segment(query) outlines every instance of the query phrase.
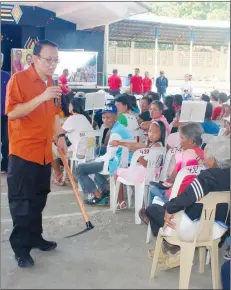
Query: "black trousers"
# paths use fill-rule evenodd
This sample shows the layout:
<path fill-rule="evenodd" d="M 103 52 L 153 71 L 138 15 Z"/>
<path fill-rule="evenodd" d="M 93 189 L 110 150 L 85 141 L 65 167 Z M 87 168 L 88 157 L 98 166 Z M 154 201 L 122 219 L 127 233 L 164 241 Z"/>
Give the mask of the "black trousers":
<path fill-rule="evenodd" d="M 36 163 L 27 161 L 14 155 L 10 155 L 9 160 L 7 180 L 8 186 L 8 193 L 9 207 L 13 222 L 13 230 L 10 237 L 11 246 L 16 255 L 21 256 L 28 254 L 32 248 L 38 244 L 42 236 L 43 229 L 42 228 L 42 212 L 46 204 L 47 196 L 50 190 L 51 165 L 40 165 Z"/>
<path fill-rule="evenodd" d="M 1 169 L 3 171 L 7 171 L 8 165 L 8 145 L 9 147 L 8 140 L 8 120 L 7 116 L 1 116 L 1 150 L 2 154 Z"/>
<path fill-rule="evenodd" d="M 164 226 L 164 225 L 165 208 L 164 207 L 157 204 L 153 204 L 148 207 L 147 206 L 146 212 L 147 216 L 149 219 L 152 232 L 153 236 L 157 236 L 160 228 Z"/>
<path fill-rule="evenodd" d="M 146 213 L 149 219 L 152 232 L 153 236 L 157 236 L 160 228 L 164 226 L 165 207 L 164 209 L 164 207 L 157 204 L 153 204 L 146 208 Z M 228 212 L 228 206 L 226 205 L 228 204 L 218 204 L 216 211 L 216 214 L 215 219 L 224 223 L 228 226 L 228 230 L 221 238 L 221 246 L 224 241 L 226 237 L 230 235 L 230 211 Z M 202 209 L 202 205 L 200 204 L 193 204 L 192 206 L 186 209 L 185 213 L 193 220 L 201 217 Z M 227 213 L 228 213 L 228 214 L 227 221 L 226 219 Z"/>

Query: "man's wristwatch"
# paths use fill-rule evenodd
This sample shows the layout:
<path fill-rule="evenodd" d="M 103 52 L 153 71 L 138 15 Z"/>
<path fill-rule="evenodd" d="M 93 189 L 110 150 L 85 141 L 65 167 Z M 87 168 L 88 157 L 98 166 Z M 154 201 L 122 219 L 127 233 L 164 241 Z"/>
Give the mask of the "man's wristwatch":
<path fill-rule="evenodd" d="M 65 139 L 65 134 L 63 132 L 61 135 L 60 133 L 57 137 L 59 140 L 60 137 L 64 137 Z"/>

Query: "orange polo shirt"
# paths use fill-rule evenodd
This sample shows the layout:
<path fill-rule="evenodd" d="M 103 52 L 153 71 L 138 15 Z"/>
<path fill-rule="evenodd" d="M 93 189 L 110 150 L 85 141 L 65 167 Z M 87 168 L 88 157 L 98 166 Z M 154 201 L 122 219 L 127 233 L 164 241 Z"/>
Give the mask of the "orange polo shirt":
<path fill-rule="evenodd" d="M 50 163 L 53 159 L 52 150 L 52 140 L 54 132 L 55 115 L 59 112 L 59 108 L 56 107 L 53 99 L 39 105 L 36 109 L 26 116 L 18 119 L 8 121 L 9 145 L 9 155 L 15 155 L 25 160 L 40 164 L 42 165 Z M 40 78 L 35 70 L 33 65 L 28 69 L 13 75 L 8 83 L 6 97 L 6 114 L 12 111 L 17 104 L 25 103 L 40 95 L 45 91 L 47 87 L 53 86 L 52 77 L 48 79 L 47 84 L 42 80 Z"/>

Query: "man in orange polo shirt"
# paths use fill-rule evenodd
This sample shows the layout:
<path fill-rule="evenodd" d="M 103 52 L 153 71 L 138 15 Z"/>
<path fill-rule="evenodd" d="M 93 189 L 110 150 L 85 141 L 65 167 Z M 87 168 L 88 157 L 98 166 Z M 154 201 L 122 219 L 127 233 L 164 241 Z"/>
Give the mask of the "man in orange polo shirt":
<path fill-rule="evenodd" d="M 42 212 L 46 204 L 47 196 L 50 191 L 50 185 L 52 154 L 52 140 L 55 133 L 58 137 L 58 145 L 62 150 L 66 150 L 64 136 L 60 133 L 62 131 L 57 114 L 59 110 L 55 104 L 54 99 L 60 97 L 61 93 L 59 87 L 53 86 L 52 76 L 59 61 L 58 56 L 58 50 L 56 45 L 48 40 L 44 40 L 37 43 L 34 48 L 33 63 L 27 70 L 14 74 L 8 84 L 6 98 L 6 111 L 9 122 L 9 160 L 7 181 L 8 185 L 8 192 L 9 206 L 13 222 L 13 230 L 10 238 L 10 242 L 19 266 L 20 267 L 30 267 L 34 265 L 34 261 L 30 255 L 31 248 L 38 248 L 43 251 L 47 251 L 57 248 L 57 243 L 43 240 L 42 233 Z"/>

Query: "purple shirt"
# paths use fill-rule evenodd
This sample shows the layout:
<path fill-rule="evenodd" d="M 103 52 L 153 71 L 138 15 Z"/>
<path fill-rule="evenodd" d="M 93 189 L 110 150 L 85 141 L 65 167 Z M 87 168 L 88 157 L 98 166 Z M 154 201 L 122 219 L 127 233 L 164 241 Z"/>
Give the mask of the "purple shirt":
<path fill-rule="evenodd" d="M 10 74 L 2 70 L 1 71 L 1 116 L 4 116 L 5 114 L 5 104 L 6 94 L 6 90 L 7 84 L 10 79 Z"/>

